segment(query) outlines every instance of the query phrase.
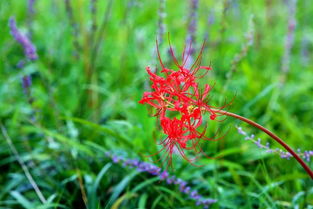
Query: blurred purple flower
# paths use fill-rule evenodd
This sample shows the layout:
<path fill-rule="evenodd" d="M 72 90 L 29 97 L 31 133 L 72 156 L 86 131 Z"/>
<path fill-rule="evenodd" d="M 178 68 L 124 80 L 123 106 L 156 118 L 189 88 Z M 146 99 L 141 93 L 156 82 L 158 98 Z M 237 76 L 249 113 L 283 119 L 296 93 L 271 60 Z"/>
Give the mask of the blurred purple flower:
<path fill-rule="evenodd" d="M 72 3 L 70 0 L 64 0 L 67 17 L 68 17 L 70 25 L 72 29 L 73 37 L 73 45 L 75 49 L 73 52 L 75 58 L 76 57 L 78 60 L 80 56 L 81 46 L 79 42 L 79 25 L 74 16 L 74 13 L 72 5 L 73 1 Z"/>
<path fill-rule="evenodd" d="M 163 180 L 167 179 L 167 178 L 169 175 L 167 171 L 163 171 L 159 176 L 161 180 Z"/>
<path fill-rule="evenodd" d="M 17 42 L 21 44 L 24 50 L 25 55 L 28 59 L 33 60 L 39 59 L 38 58 L 38 54 L 37 56 L 36 48 L 32 43 L 27 36 L 22 34 L 19 30 L 16 25 L 16 22 L 14 17 L 11 17 L 9 20 L 9 25 L 11 33 L 11 34 Z"/>
<path fill-rule="evenodd" d="M 22 81 L 22 87 L 25 89 L 29 89 L 32 83 L 32 81 L 31 76 L 27 75 L 25 76 L 23 76 Z"/>
<path fill-rule="evenodd" d="M 283 83 L 284 82 L 286 78 L 285 77 L 288 72 L 289 72 L 291 55 L 291 50 L 293 46 L 294 43 L 295 29 L 297 21 L 296 18 L 297 0 L 288 0 L 286 2 L 288 9 L 288 24 L 287 33 L 285 39 L 285 46 L 284 53 L 282 59 L 282 65 L 281 69 L 283 73 L 282 78 L 281 77 Z"/>
<path fill-rule="evenodd" d="M 107 153 L 106 151 L 105 156 L 109 158 L 115 163 L 122 163 L 123 166 L 125 166 L 133 168 L 137 168 L 138 171 L 142 172 L 146 172 L 152 175 L 157 176 L 161 179 L 160 180 L 164 181 L 168 184 L 172 184 L 179 185 L 179 190 L 183 193 L 188 195 L 190 199 L 192 199 L 196 201 L 196 205 L 203 205 L 204 208 L 208 208 L 213 203 L 217 202 L 217 200 L 208 198 L 207 199 L 198 194 L 198 190 L 192 190 L 191 186 L 187 186 L 187 182 L 175 176 L 170 176 L 168 172 L 165 170 L 162 171 L 161 168 L 160 168 L 153 164 L 145 162 L 140 162 L 139 160 L 135 159 L 130 159 L 115 155 L 108 152 Z"/>
<path fill-rule="evenodd" d="M 16 67 L 20 69 L 24 67 L 26 63 L 25 60 L 21 60 L 17 63 Z"/>
<path fill-rule="evenodd" d="M 34 6 L 35 0 L 28 0 L 28 13 L 30 14 L 34 14 L 35 13 L 34 8 Z"/>
<path fill-rule="evenodd" d="M 112 156 L 112 160 L 114 163 L 118 163 L 120 161 L 120 157 L 118 156 Z"/>
<path fill-rule="evenodd" d="M 158 29 L 157 34 L 158 32 L 158 38 L 157 38 L 160 45 L 163 41 L 163 38 L 166 28 L 164 21 L 166 16 L 165 7 L 166 3 L 165 0 L 160 0 L 159 3 L 158 20 Z"/>
<path fill-rule="evenodd" d="M 195 50 L 194 46 L 195 44 L 196 35 L 197 25 L 198 10 L 199 4 L 199 0 L 190 0 L 190 8 L 188 18 L 189 22 L 188 27 L 188 31 L 186 39 L 186 49 L 187 47 L 186 53 L 187 57 L 189 57 L 186 64 L 187 68 L 192 65 L 193 61 L 193 59 L 192 55 L 194 54 Z"/>

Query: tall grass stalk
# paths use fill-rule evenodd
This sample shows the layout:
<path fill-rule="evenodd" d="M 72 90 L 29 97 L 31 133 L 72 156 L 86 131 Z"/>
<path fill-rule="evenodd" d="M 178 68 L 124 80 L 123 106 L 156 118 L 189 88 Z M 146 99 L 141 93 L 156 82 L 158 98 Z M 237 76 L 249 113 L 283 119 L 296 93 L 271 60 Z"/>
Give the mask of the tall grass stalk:
<path fill-rule="evenodd" d="M 6 128 L 3 126 L 1 122 L 0 121 L 0 125 L 2 133 L 6 141 L 14 155 L 16 159 L 20 165 L 26 177 L 35 191 L 38 197 L 42 203 L 46 203 L 46 199 L 39 188 L 37 184 L 33 178 L 28 168 L 20 156 L 11 139 L 7 132 Z"/>

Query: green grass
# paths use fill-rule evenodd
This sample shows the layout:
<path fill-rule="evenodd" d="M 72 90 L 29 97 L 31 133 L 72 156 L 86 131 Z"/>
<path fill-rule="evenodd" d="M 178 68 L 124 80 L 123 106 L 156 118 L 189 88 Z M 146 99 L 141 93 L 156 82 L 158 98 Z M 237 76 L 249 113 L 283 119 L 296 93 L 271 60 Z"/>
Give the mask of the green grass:
<path fill-rule="evenodd" d="M 6 129 L 18 152 L 48 202 L 42 204 L 29 182 L 2 134 L 0 136 L 0 208 L 200 208 L 176 187 L 158 181 L 152 176 L 112 163 L 104 154 L 107 150 L 150 161 L 142 155 L 154 154 L 158 149 L 154 140 L 164 138 L 155 118 L 151 117 L 147 107 L 138 103 L 149 81 L 144 67 L 154 65 L 157 61 L 154 51 L 158 28 L 158 1 L 121 0 L 117 1 L 97 1 L 97 17 L 98 29 L 94 35 L 96 43 L 92 42 L 91 23 L 93 17 L 90 13 L 88 0 L 73 0 L 74 19 L 78 25 L 78 42 L 81 48 L 78 52 L 74 45 L 73 28 L 66 12 L 64 2 L 55 0 L 37 1 L 31 27 L 28 23 L 27 5 L 25 1 L 0 1 L 0 122 Z M 290 13 L 285 1 L 243 1 L 200 1 L 198 16 L 195 48 L 199 50 L 203 40 L 207 38 L 207 45 L 204 51 L 203 66 L 211 63 L 214 69 L 200 82 L 212 84 L 216 82 L 212 95 L 212 105 L 221 105 L 225 99 L 229 100 L 236 95 L 231 111 L 252 119 L 273 131 L 295 149 L 313 150 L 313 40 L 312 19 L 313 5 L 308 1 L 297 1 L 296 25 L 290 59 L 290 67 L 284 85 L 280 85 L 282 62 Z M 189 165 L 178 156 L 174 157 L 172 174 L 187 181 L 203 195 L 219 200 L 211 208 L 313 208 L 313 182 L 296 161 L 283 159 L 274 154 L 266 154 L 252 143 L 244 140 L 235 129 L 235 125 L 243 126 L 246 131 L 270 142 L 272 147 L 280 147 L 264 134 L 233 119 L 229 119 L 222 123 L 208 123 L 207 135 L 211 136 L 218 127 L 231 130 L 222 141 L 205 143 L 203 149 L 211 156 L 224 155 L 222 159 L 212 160 L 201 158 L 198 163 L 205 166 L 199 168 Z M 177 55 L 183 48 L 187 33 L 189 1 L 167 0 L 165 24 Z M 19 27 L 24 32 L 32 30 L 32 40 L 37 48 L 39 59 L 26 65 L 22 70 L 15 67 L 18 61 L 24 58 L 23 50 L 10 34 L 8 24 L 9 16 L 15 16 Z M 232 67 L 233 60 L 247 42 L 245 36 L 250 29 L 248 23 L 254 15 L 254 42 L 236 66 L 236 70 L 230 79 L 225 78 Z M 31 105 L 21 86 L 21 77 L 32 74 L 33 82 L 31 91 L 34 101 Z M 172 67 L 173 63 L 168 53 L 167 34 L 160 46 L 161 55 L 167 66 Z M 214 21 L 209 24 L 207 20 L 209 15 L 214 15 Z M 312 161 L 308 165 L 313 168 Z"/>

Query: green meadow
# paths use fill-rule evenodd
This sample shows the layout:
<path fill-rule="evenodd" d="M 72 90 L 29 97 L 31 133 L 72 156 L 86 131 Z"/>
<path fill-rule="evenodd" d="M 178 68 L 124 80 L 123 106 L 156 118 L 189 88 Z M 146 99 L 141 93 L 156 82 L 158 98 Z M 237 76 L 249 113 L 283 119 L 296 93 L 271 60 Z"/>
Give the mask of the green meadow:
<path fill-rule="evenodd" d="M 157 118 L 152 116 L 153 108 L 138 103 L 144 92 L 151 91 L 151 83 L 145 67 L 157 68 L 159 76 L 161 67 L 156 52 L 156 39 L 164 66 L 178 70 L 170 53 L 170 43 L 180 63 L 187 38 L 192 38 L 193 53 L 189 56 L 195 60 L 205 41 L 201 65 L 213 67 L 199 82 L 201 86 L 208 84 L 215 87 L 210 92 L 209 105 L 219 107 L 227 103 L 232 103 L 226 110 L 248 118 L 271 130 L 304 158 L 304 151 L 313 152 L 313 6 L 311 1 L 291 0 L 258 0 L 254 1 L 242 0 L 74 0 L 55 0 L 35 1 L 1 0 L 0 8 L 0 209 L 16 208 L 39 209 L 55 208 L 122 209 L 170 209 L 203 208 L 176 184 L 170 184 L 156 176 L 116 161 L 105 154 L 108 152 L 126 159 L 134 159 L 153 164 L 165 170 L 171 175 L 186 181 L 192 190 L 197 190 L 202 197 L 217 200 L 208 208 L 284 208 L 313 209 L 313 180 L 293 157 L 283 159 L 279 151 L 269 152 L 238 132 L 240 126 L 249 136 L 253 135 L 272 150 L 284 148 L 263 132 L 239 120 L 224 115 L 221 122 L 209 120 L 209 115 L 204 115 L 203 124 L 206 128 L 206 137 L 223 136 L 222 140 L 201 142 L 201 148 L 210 159 L 199 153 L 195 166 L 188 163 L 175 149 L 171 168 L 159 161 L 167 153 L 157 153 L 162 147 L 157 143 L 166 137 Z M 36 49 L 38 60 L 28 60 L 23 48 L 10 33 L 9 18 L 15 17 L 17 27 L 23 35 L 27 35 Z M 31 78 L 32 83 L 25 87 L 25 78 Z M 310 162 L 304 161 L 313 170 L 313 155 Z"/>

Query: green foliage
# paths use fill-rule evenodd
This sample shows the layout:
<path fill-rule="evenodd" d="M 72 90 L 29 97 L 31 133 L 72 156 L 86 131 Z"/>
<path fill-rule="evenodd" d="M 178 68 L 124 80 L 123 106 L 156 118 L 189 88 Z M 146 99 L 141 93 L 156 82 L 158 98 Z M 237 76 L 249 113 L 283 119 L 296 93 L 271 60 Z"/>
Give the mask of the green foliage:
<path fill-rule="evenodd" d="M 97 13 L 95 18 L 98 30 L 93 34 L 91 27 L 93 17 L 90 11 L 90 0 L 71 1 L 78 32 L 77 36 L 73 35 L 73 27 L 66 11 L 64 1 L 48 0 L 35 2 L 35 12 L 30 21 L 26 1 L 0 1 L 0 122 L 6 129 L 23 161 L 46 199 L 45 203 L 41 202 L 3 136 L 0 134 L 0 208 L 86 208 L 91 209 L 108 208 L 199 208 L 193 201 L 179 191 L 178 187 L 161 182 L 155 177 L 113 163 L 104 155 L 107 150 L 148 161 L 144 156 L 156 153 L 159 148 L 155 141 L 164 137 L 148 108 L 138 103 L 149 81 L 144 67 L 156 65 L 155 42 L 158 31 L 158 1 L 144 0 L 97 1 Z M 236 95 L 231 111 L 255 120 L 274 132 L 295 149 L 312 150 L 313 130 L 313 39 L 312 20 L 313 4 L 309 1 L 298 1 L 296 11 L 296 27 L 294 33 L 294 42 L 290 52 L 290 68 L 285 83 L 281 83 L 282 72 L 281 68 L 288 28 L 288 1 L 236 1 L 232 0 L 218 1 L 200 1 L 198 14 L 195 49 L 199 50 L 203 40 L 207 39 L 202 65 L 207 65 L 211 62 L 214 70 L 202 79 L 203 83 L 216 84 L 212 92 L 211 104 L 217 106 Z M 222 123 L 208 122 L 207 135 L 212 136 L 218 127 L 229 132 L 222 141 L 203 143 L 203 149 L 212 157 L 223 156 L 214 160 L 201 157 L 197 163 L 204 167 L 193 167 L 178 156 L 174 156 L 174 169 L 168 172 L 187 181 L 204 195 L 218 200 L 211 208 L 313 208 L 313 182 L 295 160 L 287 160 L 273 154 L 265 153 L 238 134 L 234 128 L 239 122 L 231 118 Z M 167 0 L 165 24 L 177 55 L 183 50 L 187 32 L 189 1 Z M 31 39 L 38 49 L 39 60 L 25 65 L 24 69 L 16 69 L 16 63 L 24 58 L 23 50 L 10 34 L 7 21 L 13 14 L 16 18 L 18 26 L 23 32 L 32 32 Z M 246 44 L 250 15 L 254 16 L 254 42 L 236 65 L 232 66 L 233 60 Z M 32 104 L 24 93 L 21 83 L 22 77 L 30 74 L 34 80 L 31 89 Z M 167 66 L 174 67 L 168 52 L 167 35 L 164 33 L 164 42 L 160 44 L 161 55 Z M 270 141 L 272 147 L 276 147 L 265 134 L 241 124 L 247 132 L 254 133 L 265 141 Z M 225 77 L 230 69 L 235 69 L 230 78 Z M 213 22 L 207 23 L 210 15 L 214 17 Z M 79 44 L 79 50 L 73 45 L 76 40 Z M 157 155 L 151 158 L 155 160 L 161 156 Z"/>

